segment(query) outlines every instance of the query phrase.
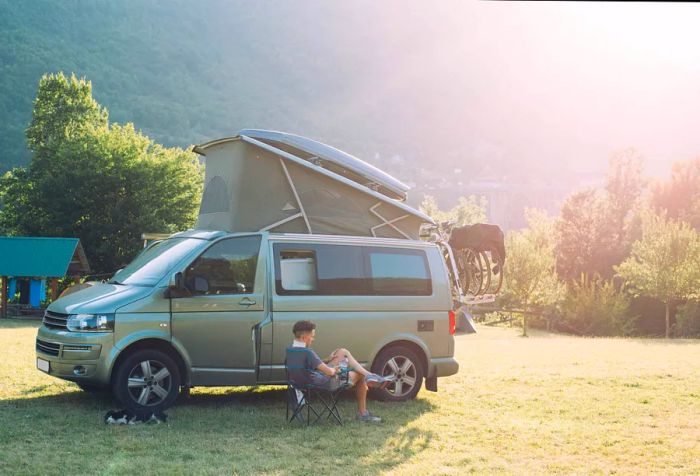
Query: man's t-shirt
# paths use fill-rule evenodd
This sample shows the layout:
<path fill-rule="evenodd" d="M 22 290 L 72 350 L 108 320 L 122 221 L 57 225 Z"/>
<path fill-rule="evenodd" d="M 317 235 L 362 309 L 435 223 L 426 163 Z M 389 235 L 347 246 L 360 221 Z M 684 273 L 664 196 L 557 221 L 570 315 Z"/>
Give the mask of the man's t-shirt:
<path fill-rule="evenodd" d="M 289 379 L 294 382 L 301 385 L 305 384 L 314 383 L 312 379 L 312 373 L 323 361 L 313 350 L 305 347 L 288 346 L 286 350 L 286 363 L 289 375 Z"/>

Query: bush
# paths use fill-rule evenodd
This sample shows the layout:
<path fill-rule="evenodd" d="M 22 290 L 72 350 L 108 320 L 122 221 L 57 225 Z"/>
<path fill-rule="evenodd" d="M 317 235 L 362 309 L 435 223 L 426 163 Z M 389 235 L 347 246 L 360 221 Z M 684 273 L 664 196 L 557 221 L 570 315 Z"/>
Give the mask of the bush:
<path fill-rule="evenodd" d="M 637 316 L 633 315 L 630 311 L 630 300 L 626 295 L 616 289 L 612 282 L 604 280 L 598 277 L 589 278 L 583 274 L 580 279 L 574 282 L 564 300 L 562 318 L 556 325 L 563 330 L 581 335 L 597 336 L 630 335 L 634 333 Z"/>
<path fill-rule="evenodd" d="M 677 337 L 700 337 L 700 302 L 696 301 L 690 301 L 683 305 L 679 306 L 676 315 L 676 322 L 674 328 L 674 335 Z"/>

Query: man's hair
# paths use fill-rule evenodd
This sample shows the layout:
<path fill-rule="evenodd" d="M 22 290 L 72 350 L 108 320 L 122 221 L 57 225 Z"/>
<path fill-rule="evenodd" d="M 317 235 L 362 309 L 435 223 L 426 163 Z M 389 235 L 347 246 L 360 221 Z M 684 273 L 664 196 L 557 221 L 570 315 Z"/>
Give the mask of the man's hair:
<path fill-rule="evenodd" d="M 293 327 L 293 333 L 295 337 L 300 338 L 303 333 L 310 332 L 316 329 L 316 324 L 310 321 L 306 320 L 302 320 L 295 323 Z"/>

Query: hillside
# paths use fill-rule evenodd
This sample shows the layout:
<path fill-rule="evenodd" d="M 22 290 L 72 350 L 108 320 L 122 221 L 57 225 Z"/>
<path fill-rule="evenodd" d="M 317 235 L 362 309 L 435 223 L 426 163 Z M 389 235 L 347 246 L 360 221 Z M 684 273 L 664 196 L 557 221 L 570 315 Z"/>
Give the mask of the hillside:
<path fill-rule="evenodd" d="M 27 163 L 29 157 L 23 142 L 39 77 L 45 72 L 74 72 L 93 81 L 94 97 L 110 111 L 111 121 L 130 121 L 159 143 L 183 146 L 231 134 L 243 127 L 278 129 L 310 136 L 354 153 L 408 181 L 425 180 L 437 184 L 459 167 L 468 175 L 499 177 L 525 171 L 536 176 L 537 168 L 503 152 L 474 130 L 483 119 L 478 91 L 477 64 L 457 63 L 445 47 L 458 48 L 460 56 L 480 47 L 464 42 L 462 19 L 453 17 L 449 5 L 437 7 L 423 4 L 358 2 L 350 5 L 312 0 L 299 5 L 295 2 L 260 2 L 96 0 L 92 2 L 33 0 L 24 2 L 0 1 L 0 171 Z"/>
<path fill-rule="evenodd" d="M 377 102 L 367 93 L 366 80 L 377 76 L 396 46 L 380 42 L 381 26 L 365 24 L 364 15 L 347 15 L 344 6 L 315 2 L 301 12 L 290 2 L 210 2 L 163 1 L 143 2 L 131 0 L 84 2 L 34 0 L 20 3 L 0 0 L 0 131 L 0 144 L 4 153 L 0 160 L 0 170 L 28 161 L 23 139 L 39 77 L 45 72 L 66 71 L 92 79 L 95 98 L 109 109 L 113 121 L 131 121 L 154 139 L 168 145 L 185 145 L 229 134 L 242 127 L 265 127 L 301 132 L 350 149 L 361 155 L 411 153 L 411 146 L 395 124 L 403 114 L 391 96 Z M 389 112 L 397 121 L 386 121 Z"/>

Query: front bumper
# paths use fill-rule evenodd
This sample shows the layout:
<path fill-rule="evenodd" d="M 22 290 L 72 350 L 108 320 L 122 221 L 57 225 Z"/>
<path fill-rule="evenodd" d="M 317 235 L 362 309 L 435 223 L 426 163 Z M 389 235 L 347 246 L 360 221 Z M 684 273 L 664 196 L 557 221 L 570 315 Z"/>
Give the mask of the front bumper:
<path fill-rule="evenodd" d="M 49 362 L 49 375 L 62 379 L 99 385 L 105 385 L 109 383 L 109 369 L 107 358 L 113 345 L 113 333 L 84 333 L 50 329 L 42 325 L 38 331 L 36 341 L 36 357 Z"/>

